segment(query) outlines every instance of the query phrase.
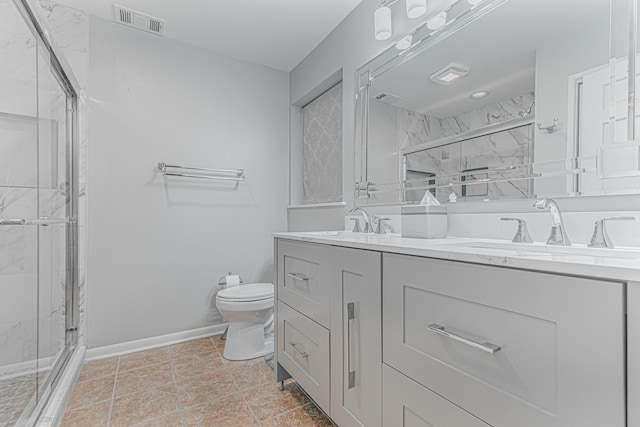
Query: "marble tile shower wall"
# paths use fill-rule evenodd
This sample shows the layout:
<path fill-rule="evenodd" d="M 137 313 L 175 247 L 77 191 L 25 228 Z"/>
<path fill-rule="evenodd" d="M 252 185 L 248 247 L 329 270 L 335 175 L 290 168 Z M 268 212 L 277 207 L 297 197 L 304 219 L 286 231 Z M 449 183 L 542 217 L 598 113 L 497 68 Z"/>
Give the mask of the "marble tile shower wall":
<path fill-rule="evenodd" d="M 339 83 L 324 93 L 302 109 L 303 119 L 303 204 L 312 204 L 342 201 L 342 83 Z"/>
<path fill-rule="evenodd" d="M 485 178 L 489 175 L 481 169 L 491 169 L 505 166 L 522 165 L 531 162 L 531 153 L 533 138 L 533 131 L 529 125 L 516 129 L 445 146 L 437 147 L 407 156 L 407 168 L 417 174 L 423 173 L 436 174 L 435 185 L 446 185 L 453 182 L 454 187 L 436 189 L 436 197 L 441 201 L 447 201 L 450 193 L 455 190 L 457 196 L 495 199 L 527 197 L 533 190 L 533 185 L 530 180 L 515 180 L 477 185 L 463 185 L 460 178 L 456 175 L 462 172 L 476 170 L 476 174 L 466 178 Z M 398 145 L 400 150 L 423 143 L 458 134 L 492 124 L 519 118 L 521 113 L 529 109 L 535 99 L 533 91 L 463 114 L 441 119 L 398 108 Z M 511 172 L 490 173 L 492 178 L 506 178 L 522 173 L 518 170 Z M 455 175 L 451 177 L 438 178 L 437 175 Z"/>
<path fill-rule="evenodd" d="M 35 39 L 28 29 L 11 0 L 0 0 L 0 113 L 0 218 L 32 218 L 40 216 L 63 217 L 67 201 L 65 187 L 60 177 L 65 172 L 54 167 L 66 153 L 62 141 L 58 141 L 57 117 L 50 116 L 50 111 L 60 111 L 64 97 L 51 95 L 46 89 L 50 83 L 48 72 L 38 71 L 37 62 L 47 60 L 42 54 L 38 55 Z M 63 276 L 66 262 L 64 226 L 33 227 L 3 226 L 0 230 L 0 291 L 3 295 L 0 314 L 0 375 L 9 373 L 40 357 L 45 358 L 58 352 L 64 344 L 64 307 Z M 79 82 L 81 93 L 86 87 L 87 33 L 87 17 L 81 12 L 47 1 L 31 4 L 42 8 L 37 11 Z M 81 210 L 79 219 L 82 240 L 85 235 L 86 163 L 87 133 L 83 100 L 80 104 L 80 177 Z M 84 254 L 81 254 L 81 281 L 85 278 Z M 38 327 L 45 332 L 38 337 L 36 331 Z M 80 250 L 84 251 L 86 246 L 81 239 Z M 37 94 L 44 89 L 48 97 Z M 38 281 L 50 285 L 37 287 Z M 41 158 L 40 167 L 36 161 L 38 154 Z M 41 188 L 37 190 L 38 174 Z M 39 134 L 40 146 L 36 143 Z"/>

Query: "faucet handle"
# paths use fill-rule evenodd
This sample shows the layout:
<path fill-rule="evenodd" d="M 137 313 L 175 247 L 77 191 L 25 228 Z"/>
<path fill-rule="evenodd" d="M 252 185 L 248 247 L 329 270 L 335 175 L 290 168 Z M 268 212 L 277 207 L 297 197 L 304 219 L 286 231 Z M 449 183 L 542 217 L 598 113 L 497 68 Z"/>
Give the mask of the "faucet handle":
<path fill-rule="evenodd" d="M 504 217 L 500 219 L 503 221 L 517 221 L 518 225 L 517 232 L 511 242 L 518 243 L 533 243 L 534 241 L 530 235 L 528 229 L 526 220 L 519 218 Z"/>
<path fill-rule="evenodd" d="M 377 226 L 375 232 L 375 234 L 385 234 L 385 224 L 388 228 L 389 226 L 390 225 L 383 223 L 388 220 L 389 222 L 390 218 L 380 218 L 374 217 L 377 222 Z"/>
<path fill-rule="evenodd" d="M 355 221 L 354 226 L 352 232 L 357 233 L 363 232 L 362 231 L 360 227 L 360 222 L 358 218 L 352 218 L 349 220 L 354 221 Z"/>
<path fill-rule="evenodd" d="M 609 236 L 605 225 L 607 221 L 635 220 L 635 217 L 629 216 L 621 216 L 619 217 L 613 217 L 603 218 L 595 221 L 595 225 L 594 232 L 588 244 L 588 247 L 603 248 L 615 248 Z"/>

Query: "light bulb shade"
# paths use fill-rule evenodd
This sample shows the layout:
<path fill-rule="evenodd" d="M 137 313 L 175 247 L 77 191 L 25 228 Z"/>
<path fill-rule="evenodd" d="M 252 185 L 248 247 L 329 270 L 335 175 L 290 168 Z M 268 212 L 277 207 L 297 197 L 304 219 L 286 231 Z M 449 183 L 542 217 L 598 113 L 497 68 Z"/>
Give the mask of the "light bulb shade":
<path fill-rule="evenodd" d="M 426 12 L 427 9 L 426 0 L 406 0 L 406 12 L 408 18 L 417 18 L 423 16 Z"/>
<path fill-rule="evenodd" d="M 427 20 L 426 25 L 430 30 L 437 30 L 441 28 L 446 24 L 447 20 L 447 14 L 444 10 L 436 15 Z"/>
<path fill-rule="evenodd" d="M 391 11 L 389 7 L 379 7 L 374 13 L 374 22 L 375 40 L 386 40 L 390 38 L 392 34 L 392 28 Z"/>
<path fill-rule="evenodd" d="M 412 35 L 408 35 L 398 41 L 395 45 L 396 49 L 401 50 L 405 50 L 412 46 Z"/>

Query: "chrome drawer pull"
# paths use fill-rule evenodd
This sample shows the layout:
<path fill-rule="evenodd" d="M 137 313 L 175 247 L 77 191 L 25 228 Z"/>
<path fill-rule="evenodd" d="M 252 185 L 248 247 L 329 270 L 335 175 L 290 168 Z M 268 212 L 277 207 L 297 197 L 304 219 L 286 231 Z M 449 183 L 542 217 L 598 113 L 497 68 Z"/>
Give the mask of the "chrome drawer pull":
<path fill-rule="evenodd" d="M 351 325 L 353 320 L 355 320 L 355 312 L 354 303 L 348 303 L 347 306 L 347 354 L 348 376 L 348 385 L 347 389 L 351 389 L 355 387 L 355 379 L 356 371 L 352 370 L 351 359 Z"/>
<path fill-rule="evenodd" d="M 288 273 L 287 275 L 292 278 L 296 280 L 303 281 L 308 281 L 310 278 L 308 276 L 298 273 Z"/>
<path fill-rule="evenodd" d="M 297 349 L 296 345 L 297 345 L 294 341 L 290 341 L 289 344 L 295 352 L 299 354 L 300 356 L 304 358 L 308 358 L 309 354 L 306 352 L 301 351 Z"/>
<path fill-rule="evenodd" d="M 434 323 L 427 325 L 427 329 L 431 331 L 440 335 L 445 336 L 451 339 L 468 345 L 491 354 L 493 354 L 501 350 L 500 346 L 487 342 L 480 343 L 460 336 L 452 333 L 445 330 L 444 326 L 443 326 Z"/>

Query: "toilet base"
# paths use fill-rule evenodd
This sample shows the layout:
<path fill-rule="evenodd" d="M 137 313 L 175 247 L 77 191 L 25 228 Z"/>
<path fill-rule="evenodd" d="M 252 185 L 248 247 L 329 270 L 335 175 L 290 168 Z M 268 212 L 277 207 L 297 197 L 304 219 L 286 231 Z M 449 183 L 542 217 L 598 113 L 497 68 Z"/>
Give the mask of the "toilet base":
<path fill-rule="evenodd" d="M 274 341 L 273 336 L 273 328 L 267 328 L 266 332 L 264 325 L 260 324 L 240 322 L 230 322 L 226 337 L 225 347 L 223 354 L 224 358 L 230 360 L 246 360 L 261 357 L 274 351 L 273 346 Z"/>

